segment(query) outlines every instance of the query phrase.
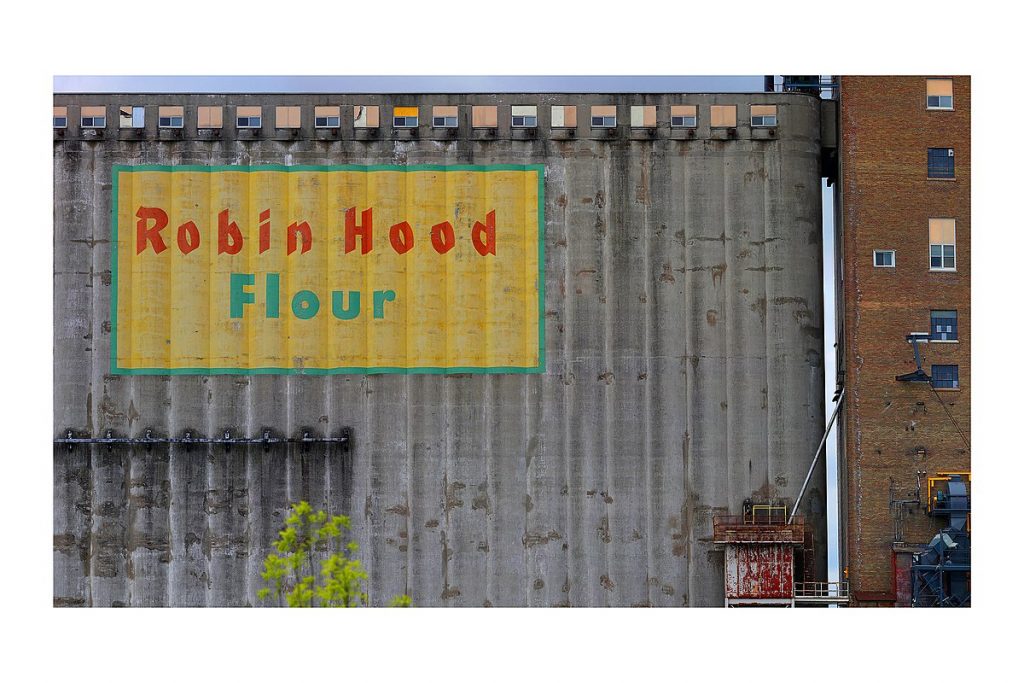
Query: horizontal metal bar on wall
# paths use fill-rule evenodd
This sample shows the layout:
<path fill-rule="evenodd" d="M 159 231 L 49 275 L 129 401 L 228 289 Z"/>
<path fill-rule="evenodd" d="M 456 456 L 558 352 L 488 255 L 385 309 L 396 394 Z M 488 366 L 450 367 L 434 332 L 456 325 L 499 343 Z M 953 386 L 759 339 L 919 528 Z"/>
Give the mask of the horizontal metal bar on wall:
<path fill-rule="evenodd" d="M 77 444 L 118 445 L 143 445 L 147 446 L 169 444 L 194 445 L 257 445 L 296 444 L 305 445 L 337 443 L 347 447 L 350 439 L 350 430 L 345 428 L 338 437 L 315 436 L 305 431 L 301 437 L 287 437 L 275 436 L 267 430 L 260 437 L 235 437 L 228 430 L 218 437 L 209 437 L 193 436 L 191 432 L 185 432 L 181 437 L 166 437 L 154 436 L 149 429 L 143 437 L 117 437 L 108 431 L 104 437 L 90 437 L 76 436 L 69 430 L 64 438 L 54 438 L 54 444 L 72 446 Z"/>

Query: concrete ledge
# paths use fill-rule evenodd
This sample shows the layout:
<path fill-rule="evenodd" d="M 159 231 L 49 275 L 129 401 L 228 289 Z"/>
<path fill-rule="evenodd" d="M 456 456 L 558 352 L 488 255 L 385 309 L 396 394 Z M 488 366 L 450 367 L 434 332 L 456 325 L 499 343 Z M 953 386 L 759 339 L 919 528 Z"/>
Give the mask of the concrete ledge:
<path fill-rule="evenodd" d="M 773 140 L 777 138 L 776 127 L 768 127 L 766 128 L 751 128 L 751 139 L 760 140 Z"/>
<path fill-rule="evenodd" d="M 487 141 L 497 139 L 497 128 L 473 128 L 471 136 L 473 140 L 482 141 Z"/>
<path fill-rule="evenodd" d="M 380 136 L 380 128 L 354 128 L 354 139 L 358 141 L 378 140 Z"/>
<path fill-rule="evenodd" d="M 511 128 L 511 139 L 516 140 L 532 140 L 538 138 L 538 129 L 534 127 L 527 128 Z"/>
<path fill-rule="evenodd" d="M 179 141 L 183 139 L 183 129 L 175 128 L 160 128 L 158 131 L 158 139 L 162 141 Z"/>
<path fill-rule="evenodd" d="M 287 141 L 297 140 L 301 132 L 301 129 L 297 128 L 275 128 L 274 140 Z"/>
<path fill-rule="evenodd" d="M 101 128 L 85 128 L 80 131 L 81 137 L 86 140 L 100 140 L 105 139 L 105 129 Z"/>
<path fill-rule="evenodd" d="M 632 128 L 631 126 L 629 133 L 629 139 L 634 140 L 646 141 L 655 139 L 657 136 L 657 128 L 649 127 Z"/>
<path fill-rule="evenodd" d="M 710 139 L 717 140 L 736 140 L 738 133 L 736 128 L 712 128 L 710 134 Z"/>
<path fill-rule="evenodd" d="M 66 129 L 58 129 L 54 128 L 53 131 L 53 141 L 63 140 L 66 136 Z"/>
<path fill-rule="evenodd" d="M 340 138 L 340 128 L 314 128 L 314 139 L 324 141 L 332 141 Z"/>
<path fill-rule="evenodd" d="M 610 140 L 618 137 L 618 126 L 610 128 L 590 128 L 590 139 L 599 140 Z"/>
<path fill-rule="evenodd" d="M 436 140 L 451 140 L 459 138 L 459 127 L 449 128 L 439 127 L 437 128 L 431 128 L 430 138 Z"/>
<path fill-rule="evenodd" d="M 145 128 L 123 128 L 118 130 L 118 139 L 126 141 L 138 141 L 144 139 L 145 135 Z"/>
<path fill-rule="evenodd" d="M 419 138 L 419 128 L 393 128 L 393 138 L 401 140 L 410 140 Z"/>
<path fill-rule="evenodd" d="M 669 138 L 675 140 L 695 140 L 697 137 L 697 128 L 670 128 Z"/>
<path fill-rule="evenodd" d="M 241 128 L 236 130 L 236 139 L 244 141 L 250 141 L 259 139 L 261 137 L 260 133 L 261 129 L 257 128 Z"/>
<path fill-rule="evenodd" d="M 221 137 L 222 129 L 218 128 L 199 128 L 197 131 L 197 139 L 202 140 L 216 140 Z"/>
<path fill-rule="evenodd" d="M 569 140 L 577 138 L 577 132 L 576 128 L 551 128 L 549 138 L 556 140 Z"/>

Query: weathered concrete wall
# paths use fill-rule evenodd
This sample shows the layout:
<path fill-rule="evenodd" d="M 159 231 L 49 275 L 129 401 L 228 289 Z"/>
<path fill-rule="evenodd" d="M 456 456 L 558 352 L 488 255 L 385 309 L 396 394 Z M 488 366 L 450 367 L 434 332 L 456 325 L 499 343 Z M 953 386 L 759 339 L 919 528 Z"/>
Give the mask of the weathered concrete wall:
<path fill-rule="evenodd" d="M 351 426 L 353 447 L 192 447 L 54 446 L 54 603 L 60 605 L 255 605 L 259 568 L 290 503 L 302 499 L 351 516 L 374 605 L 405 591 L 421 606 L 540 605 L 720 605 L 723 601 L 723 554 L 710 543 L 712 513 L 739 512 L 744 498 L 794 499 L 823 429 L 822 313 L 818 101 L 805 95 L 768 93 L 747 95 L 159 96 L 58 96 L 56 104 L 71 104 L 71 127 L 54 146 L 55 195 L 54 434 L 129 436 L 233 433 L 252 437 L 268 427 L 283 435 L 334 435 Z M 109 374 L 112 164 L 271 164 L 378 163 L 545 163 L 546 373 L 540 375 L 122 376 Z M 351 104 L 378 104 L 386 125 L 392 104 L 499 104 L 499 128 L 493 140 L 474 140 L 464 106 L 457 138 L 438 141 L 424 124 L 417 139 L 400 139 L 384 124 L 377 140 L 352 140 Z M 264 104 L 264 129 L 259 140 L 236 141 L 230 105 L 219 141 L 195 140 L 195 104 Z M 118 140 L 116 104 L 186 104 L 186 128 L 180 140 L 160 141 L 153 106 L 142 140 Z M 312 104 L 345 104 L 339 140 L 317 140 L 312 129 Z M 507 104 L 541 104 L 536 139 L 510 139 Z M 110 104 L 104 139 L 85 141 L 76 129 L 78 104 Z M 295 140 L 275 140 L 271 105 L 303 104 L 303 129 Z M 668 105 L 693 103 L 700 107 L 700 125 L 693 140 L 668 129 Z M 573 138 L 548 130 L 548 104 L 577 104 L 580 126 Z M 659 127 L 652 137 L 630 133 L 628 104 L 658 104 Z M 736 139 L 708 128 L 710 103 L 739 104 Z M 749 103 L 778 103 L 780 123 L 773 138 L 749 126 Z M 620 104 L 615 136 L 588 130 L 588 104 Z M 820 469 L 805 504 L 824 549 L 824 474 Z"/>

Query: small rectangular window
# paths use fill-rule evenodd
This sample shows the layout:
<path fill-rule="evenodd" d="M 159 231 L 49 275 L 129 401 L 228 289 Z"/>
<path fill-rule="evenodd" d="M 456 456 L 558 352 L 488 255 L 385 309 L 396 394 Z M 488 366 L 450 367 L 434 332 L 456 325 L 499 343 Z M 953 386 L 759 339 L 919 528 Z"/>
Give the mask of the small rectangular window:
<path fill-rule="evenodd" d="M 711 128 L 729 128 L 736 127 L 737 113 L 737 109 L 736 105 L 711 105 Z"/>
<path fill-rule="evenodd" d="M 296 129 L 301 127 L 301 106 L 275 106 L 275 124 L 277 129 Z"/>
<path fill-rule="evenodd" d="M 261 128 L 262 124 L 262 108 L 258 106 L 240 106 L 236 108 L 236 124 L 237 128 L 244 129 L 246 128 L 251 129 Z"/>
<path fill-rule="evenodd" d="M 777 105 L 751 105 L 751 127 L 773 127 L 777 125 Z"/>
<path fill-rule="evenodd" d="M 105 118 L 106 108 L 103 106 L 85 106 L 81 108 L 81 120 L 80 124 L 82 128 L 105 128 Z"/>
<path fill-rule="evenodd" d="M 926 105 L 928 109 L 953 110 L 953 83 L 952 79 L 927 79 L 926 87 L 927 91 L 926 100 Z"/>
<path fill-rule="evenodd" d="M 511 107 L 512 121 L 512 128 L 533 128 L 537 127 L 537 105 L 514 105 Z"/>
<path fill-rule="evenodd" d="M 476 105 L 472 107 L 472 128 L 497 128 L 497 106 L 489 105 Z"/>
<path fill-rule="evenodd" d="M 314 109 L 314 124 L 315 128 L 340 128 L 340 106 L 316 106 Z"/>
<path fill-rule="evenodd" d="M 929 254 L 931 270 L 952 271 L 956 269 L 955 248 L 955 219 L 934 218 L 929 220 L 929 237 L 930 249 Z"/>
<path fill-rule="evenodd" d="M 874 250 L 874 267 L 895 267 L 895 252 L 892 250 Z"/>
<path fill-rule="evenodd" d="M 937 389 L 959 389 L 958 365 L 931 365 L 932 386 Z"/>
<path fill-rule="evenodd" d="M 630 122 L 632 128 L 651 128 L 656 127 L 656 106 L 648 105 L 640 105 L 638 106 L 631 106 L 631 117 Z"/>
<path fill-rule="evenodd" d="M 434 106 L 432 109 L 432 126 L 436 128 L 458 128 L 458 106 Z"/>
<path fill-rule="evenodd" d="M 197 110 L 197 127 L 201 129 L 219 129 L 223 127 L 223 107 L 219 106 L 199 106 Z"/>
<path fill-rule="evenodd" d="M 671 127 L 686 128 L 695 128 L 697 125 L 697 105 L 672 105 L 670 112 L 671 117 L 670 122 Z"/>
<path fill-rule="evenodd" d="M 53 109 L 53 128 L 66 128 L 68 120 L 67 110 L 67 106 L 55 107 Z"/>
<path fill-rule="evenodd" d="M 954 179 L 954 150 L 951 148 L 928 148 L 928 154 L 927 177 L 931 179 Z"/>
<path fill-rule="evenodd" d="M 617 124 L 617 114 L 615 105 L 600 105 L 591 107 L 591 128 L 614 128 Z"/>
<path fill-rule="evenodd" d="M 375 105 L 365 106 L 357 105 L 353 107 L 354 121 L 354 128 L 379 128 L 379 106 Z"/>
<path fill-rule="evenodd" d="M 183 107 L 179 106 L 162 106 L 158 108 L 158 126 L 161 128 L 183 128 Z"/>
<path fill-rule="evenodd" d="M 144 120 L 145 116 L 145 107 L 141 106 L 123 106 L 119 108 L 120 128 L 144 128 L 145 124 Z"/>
<path fill-rule="evenodd" d="M 958 337 L 957 311 L 953 310 L 940 311 L 938 310 L 931 311 L 930 330 L 930 337 L 931 341 L 956 341 Z"/>
<path fill-rule="evenodd" d="M 577 114 L 575 105 L 551 105 L 551 128 L 577 128 Z"/>
<path fill-rule="evenodd" d="M 418 127 L 418 107 L 395 107 L 393 111 L 393 128 L 413 128 Z"/>

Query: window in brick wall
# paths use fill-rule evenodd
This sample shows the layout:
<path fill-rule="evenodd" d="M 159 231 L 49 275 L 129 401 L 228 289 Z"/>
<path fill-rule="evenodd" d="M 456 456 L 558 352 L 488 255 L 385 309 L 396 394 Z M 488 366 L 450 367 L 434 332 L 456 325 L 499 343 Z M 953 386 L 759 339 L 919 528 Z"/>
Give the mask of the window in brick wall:
<path fill-rule="evenodd" d="M 954 150 L 951 148 L 928 148 L 928 178 L 933 179 L 954 179 Z"/>
<path fill-rule="evenodd" d="M 952 271 L 956 270 L 955 239 L 955 220 L 944 218 L 929 218 L 930 269 L 934 271 Z"/>
<path fill-rule="evenodd" d="M 81 109 L 81 119 L 80 124 L 82 128 L 105 128 L 105 120 L 106 108 L 103 106 L 83 106 Z"/>
<path fill-rule="evenodd" d="M 591 128 L 614 128 L 617 124 L 617 115 L 615 105 L 599 105 L 591 107 Z"/>
<path fill-rule="evenodd" d="M 145 124 L 145 107 L 141 106 L 123 106 L 119 108 L 119 116 L 120 128 L 144 128 Z"/>
<path fill-rule="evenodd" d="M 695 128 L 697 125 L 697 105 L 672 105 L 670 112 L 670 123 L 671 127 L 688 128 Z"/>
<path fill-rule="evenodd" d="M 937 389 L 959 389 L 958 365 L 931 365 L 932 386 Z"/>
<path fill-rule="evenodd" d="M 262 108 L 259 106 L 240 106 L 236 108 L 236 128 L 257 129 L 262 127 Z"/>
<path fill-rule="evenodd" d="M 551 105 L 551 128 L 577 128 L 577 114 L 575 105 Z"/>
<path fill-rule="evenodd" d="M 395 107 L 393 111 L 393 128 L 414 128 L 418 127 L 418 107 Z"/>
<path fill-rule="evenodd" d="M 162 106 L 158 108 L 158 126 L 161 128 L 183 128 L 183 107 L 179 106 Z"/>
<path fill-rule="evenodd" d="M 953 83 L 952 79 L 927 79 L 926 84 L 927 95 L 926 96 L 926 104 L 928 109 L 945 110 L 953 110 Z"/>
<path fill-rule="evenodd" d="M 512 121 L 512 128 L 537 128 L 537 105 L 514 105 L 511 107 Z"/>
<path fill-rule="evenodd" d="M 56 107 L 56 105 L 53 109 L 53 128 L 67 128 L 68 119 L 67 106 Z"/>
<path fill-rule="evenodd" d="M 751 105 L 751 127 L 775 127 L 777 124 L 777 105 Z"/>
<path fill-rule="evenodd" d="M 435 128 L 458 128 L 458 106 L 433 106 L 432 111 L 432 126 Z"/>
<path fill-rule="evenodd" d="M 379 128 L 379 106 L 375 105 L 364 106 L 362 105 L 357 105 L 353 107 L 354 124 L 354 128 Z"/>
<path fill-rule="evenodd" d="M 736 127 L 737 115 L 736 111 L 737 109 L 735 105 L 711 105 L 711 128 L 732 128 Z"/>
<path fill-rule="evenodd" d="M 223 107 L 219 106 L 199 106 L 197 109 L 197 127 L 200 129 L 219 129 L 223 127 Z"/>
<path fill-rule="evenodd" d="M 314 109 L 314 128 L 340 128 L 340 106 L 316 106 Z"/>
<path fill-rule="evenodd" d="M 874 267 L 886 267 L 890 268 L 895 267 L 895 254 L 894 250 L 875 250 L 873 255 Z"/>
<path fill-rule="evenodd" d="M 956 341 L 958 338 L 958 332 L 957 311 L 953 310 L 932 310 L 930 313 L 930 341 Z"/>

